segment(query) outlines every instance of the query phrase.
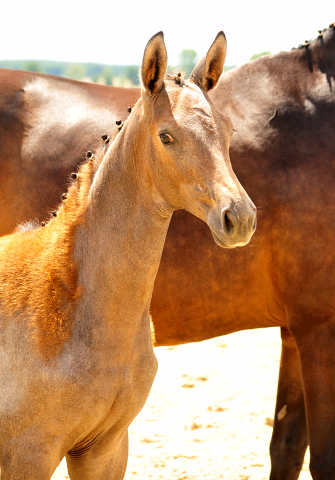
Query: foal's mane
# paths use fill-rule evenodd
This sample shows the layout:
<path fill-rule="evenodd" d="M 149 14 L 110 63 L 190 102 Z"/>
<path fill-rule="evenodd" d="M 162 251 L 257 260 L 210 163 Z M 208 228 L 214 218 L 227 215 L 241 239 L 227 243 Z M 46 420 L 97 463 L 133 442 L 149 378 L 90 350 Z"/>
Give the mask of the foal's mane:
<path fill-rule="evenodd" d="M 60 220 L 62 225 L 71 230 L 75 228 L 82 220 L 87 208 L 90 188 L 96 171 L 105 154 L 105 149 L 101 149 L 94 154 L 90 153 L 91 157 L 81 164 L 77 173 L 70 174 L 73 181 L 69 184 L 68 192 L 62 195 L 63 201 L 57 210 L 53 212 L 53 216 L 57 217 L 57 220 L 52 218 L 50 222 L 46 226 L 51 225 L 52 223 Z"/>
<path fill-rule="evenodd" d="M 183 86 L 186 84 L 185 81 L 185 73 L 183 72 L 177 72 L 179 73 L 175 73 L 167 74 L 165 76 L 165 81 L 169 81 L 170 82 L 172 81 L 177 84 L 181 86 Z"/>
<path fill-rule="evenodd" d="M 63 201 L 49 223 L 42 228 L 50 249 L 50 243 L 56 247 L 53 255 L 48 255 L 44 267 L 47 271 L 48 281 L 41 284 L 41 293 L 47 293 L 43 302 L 38 305 L 35 300 L 30 306 L 32 315 L 29 315 L 34 328 L 34 335 L 37 341 L 38 347 L 44 357 L 51 357 L 58 354 L 71 335 L 71 326 L 75 304 L 82 293 L 83 287 L 78 284 L 78 269 L 73 256 L 75 244 L 75 238 L 77 227 L 85 222 L 85 215 L 88 206 L 90 189 L 96 172 L 105 154 L 105 148 L 102 148 L 81 165 L 77 173 L 72 175 L 73 180 L 68 189 Z"/>
<path fill-rule="evenodd" d="M 71 337 L 72 323 L 76 303 L 83 290 L 78 281 L 78 266 L 74 259 L 75 236 L 77 227 L 85 222 L 85 215 L 89 202 L 89 194 L 94 175 L 105 153 L 105 149 L 102 149 L 80 166 L 78 173 L 72 175 L 73 180 L 68 189 L 67 193 L 63 195 L 64 200 L 46 225 L 35 229 L 25 229 L 3 238 L 3 250 L 0 257 L 0 293 L 1 303 L 5 308 L 6 316 L 11 315 L 26 323 L 29 329 L 28 334 L 32 339 L 32 347 L 44 360 L 49 360 L 60 354 L 67 340 Z"/>

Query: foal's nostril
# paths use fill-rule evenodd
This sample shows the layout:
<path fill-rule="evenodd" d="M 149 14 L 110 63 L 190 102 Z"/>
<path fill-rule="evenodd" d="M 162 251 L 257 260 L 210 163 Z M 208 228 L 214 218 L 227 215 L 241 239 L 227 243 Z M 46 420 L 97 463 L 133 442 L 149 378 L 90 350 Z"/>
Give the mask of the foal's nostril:
<path fill-rule="evenodd" d="M 253 234 L 256 230 L 257 226 L 257 210 L 255 206 L 254 208 L 253 221 L 252 228 L 252 232 Z"/>
<path fill-rule="evenodd" d="M 234 217 L 233 213 L 229 210 L 227 210 L 224 215 L 223 220 L 223 224 L 225 228 L 226 233 L 230 236 L 232 236 L 234 233 L 234 228 L 235 230 L 234 223 Z"/>

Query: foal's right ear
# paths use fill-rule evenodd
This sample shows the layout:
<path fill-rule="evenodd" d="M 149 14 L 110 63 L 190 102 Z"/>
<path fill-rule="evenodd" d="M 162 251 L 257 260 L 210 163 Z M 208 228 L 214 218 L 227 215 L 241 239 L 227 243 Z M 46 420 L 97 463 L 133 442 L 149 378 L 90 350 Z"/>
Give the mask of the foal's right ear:
<path fill-rule="evenodd" d="M 226 56 L 227 46 L 226 38 L 224 32 L 220 31 L 217 35 L 207 54 L 194 68 L 190 76 L 190 80 L 199 85 L 207 92 L 216 86 L 222 73 Z"/>
<path fill-rule="evenodd" d="M 150 96 L 156 93 L 162 88 L 164 81 L 164 77 L 167 67 L 167 53 L 164 41 L 163 32 L 157 32 L 148 42 L 145 49 L 141 69 L 141 79 L 143 87 Z"/>

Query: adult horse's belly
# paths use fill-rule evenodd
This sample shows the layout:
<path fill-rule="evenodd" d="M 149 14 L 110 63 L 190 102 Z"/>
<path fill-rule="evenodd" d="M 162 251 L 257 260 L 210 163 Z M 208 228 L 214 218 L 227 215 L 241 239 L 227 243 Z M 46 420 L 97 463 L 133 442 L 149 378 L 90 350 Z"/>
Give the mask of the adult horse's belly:
<path fill-rule="evenodd" d="M 244 329 L 281 325 L 285 325 L 285 319 L 274 291 L 269 270 L 269 250 L 262 235 L 256 232 L 249 245 L 231 250 L 217 247 L 206 224 L 200 220 L 184 211 L 178 211 L 173 215 L 154 289 L 151 307 L 157 345 L 170 345 L 202 340 Z"/>

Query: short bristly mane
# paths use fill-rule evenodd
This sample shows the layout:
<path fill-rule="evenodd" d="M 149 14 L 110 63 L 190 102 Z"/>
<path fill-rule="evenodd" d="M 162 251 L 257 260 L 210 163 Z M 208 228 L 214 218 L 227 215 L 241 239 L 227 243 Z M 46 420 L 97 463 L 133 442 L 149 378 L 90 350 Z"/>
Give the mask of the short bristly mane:
<path fill-rule="evenodd" d="M 335 31 L 335 23 L 331 23 L 328 28 L 324 28 L 324 29 L 318 31 L 318 36 L 316 39 L 306 40 L 305 41 L 303 44 L 299 44 L 297 48 L 299 49 L 306 48 L 312 43 L 319 39 L 322 39 L 323 35 L 330 30 Z M 295 49 L 295 47 L 292 48 Z"/>
<path fill-rule="evenodd" d="M 165 77 L 165 81 L 173 81 L 181 86 L 185 85 L 185 73 L 183 72 L 181 73 L 176 73 L 166 74 Z"/>
<path fill-rule="evenodd" d="M 0 248 L 3 252 L 0 264 L 0 296 L 3 307 L 19 318 L 27 319 L 28 327 L 33 329 L 34 346 L 45 358 L 49 358 L 60 353 L 66 341 L 71 336 L 71 324 L 75 301 L 81 293 L 81 288 L 78 284 L 78 268 L 73 259 L 76 227 L 83 222 L 88 203 L 88 197 L 94 174 L 104 154 L 104 149 L 81 166 L 77 174 L 77 178 L 71 184 L 65 199 L 49 222 L 45 226 L 35 229 L 26 229 L 3 238 L 0 243 Z M 13 252 L 17 260 L 13 263 Z"/>

